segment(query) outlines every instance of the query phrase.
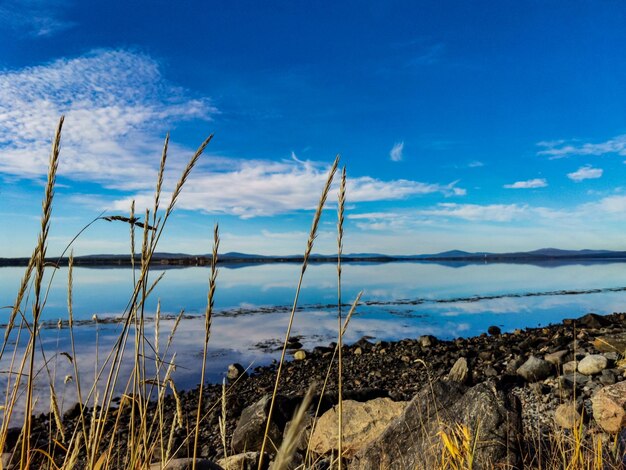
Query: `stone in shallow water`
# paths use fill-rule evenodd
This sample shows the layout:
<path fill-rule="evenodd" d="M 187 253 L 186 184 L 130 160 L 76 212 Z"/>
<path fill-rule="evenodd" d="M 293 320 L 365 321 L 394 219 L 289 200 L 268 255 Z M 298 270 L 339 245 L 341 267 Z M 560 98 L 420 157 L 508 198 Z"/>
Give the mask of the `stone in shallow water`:
<path fill-rule="evenodd" d="M 578 370 L 581 374 L 590 375 L 598 374 L 603 370 L 607 368 L 608 364 L 608 360 L 602 355 L 593 354 L 587 356 L 581 360 L 578 364 Z"/>

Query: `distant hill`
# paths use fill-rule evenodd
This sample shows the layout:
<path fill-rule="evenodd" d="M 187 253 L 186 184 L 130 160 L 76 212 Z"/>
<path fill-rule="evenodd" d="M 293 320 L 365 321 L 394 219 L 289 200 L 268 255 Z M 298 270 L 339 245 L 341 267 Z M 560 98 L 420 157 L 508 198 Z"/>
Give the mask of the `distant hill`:
<path fill-rule="evenodd" d="M 342 259 L 346 262 L 380 262 L 401 261 L 440 262 L 444 263 L 457 262 L 475 263 L 480 262 L 543 262 L 553 260 L 559 260 L 565 262 L 569 260 L 617 260 L 626 259 L 626 251 L 594 250 L 587 249 L 579 250 L 566 250 L 555 248 L 544 248 L 533 251 L 501 253 L 485 252 L 468 252 L 460 250 L 453 250 L 432 254 L 400 255 L 388 255 L 376 253 L 352 253 L 343 255 Z M 218 261 L 227 264 L 252 264 L 290 262 L 301 262 L 304 255 L 276 255 L 272 256 L 234 252 L 229 252 L 219 255 Z M 153 255 L 153 263 L 165 266 L 177 266 L 208 265 L 211 261 L 211 254 L 192 255 L 183 253 L 174 253 L 158 252 Z M 74 264 L 78 266 L 123 266 L 131 264 L 130 256 L 126 254 L 95 254 L 75 257 Z M 28 262 L 28 258 L 0 258 L 0 266 L 25 266 Z M 337 255 L 311 254 L 310 262 L 336 262 Z M 47 262 L 67 265 L 68 259 L 47 258 Z M 136 255 L 136 261 L 140 260 L 140 255 Z"/>

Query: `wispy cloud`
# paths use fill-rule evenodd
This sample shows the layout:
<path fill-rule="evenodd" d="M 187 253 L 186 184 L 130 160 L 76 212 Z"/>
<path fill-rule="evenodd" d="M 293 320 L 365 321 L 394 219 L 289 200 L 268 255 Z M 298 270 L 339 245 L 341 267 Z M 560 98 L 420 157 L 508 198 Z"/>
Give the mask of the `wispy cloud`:
<path fill-rule="evenodd" d="M 45 37 L 53 35 L 74 26 L 74 23 L 64 18 L 64 10 L 69 2 L 66 0 L 6 0 L 0 6 L 0 24 L 9 29 L 15 34 L 22 36 L 39 37 Z"/>
<path fill-rule="evenodd" d="M 436 206 L 436 208 L 423 210 L 417 212 L 421 215 L 430 216 L 437 216 L 451 218 L 456 218 L 471 221 L 508 222 L 528 211 L 528 207 L 515 204 L 492 204 L 488 205 L 468 204 L 446 203 L 441 203 Z"/>
<path fill-rule="evenodd" d="M 215 171 L 201 168 L 192 175 L 179 202 L 180 208 L 208 213 L 222 213 L 247 218 L 280 214 L 312 209 L 316 207 L 320 189 L 324 184 L 328 169 L 328 165 L 310 161 L 288 160 L 278 162 L 263 160 L 245 160 L 229 159 L 230 170 Z M 347 194 L 352 203 L 364 202 L 400 200 L 412 197 L 430 194 L 440 194 L 444 196 L 461 196 L 465 194 L 465 190 L 456 186 L 457 181 L 446 185 L 426 183 L 403 179 L 386 181 L 366 176 L 348 178 Z M 138 207 L 151 207 L 153 195 L 150 190 L 136 193 L 131 196 L 119 199 L 113 203 L 113 207 L 120 210 L 127 210 L 133 198 Z"/>
<path fill-rule="evenodd" d="M 57 60 L 48 64 L 11 71 L 0 72 L 0 173 L 27 178 L 36 178 L 46 173 L 48 149 L 54 127 L 62 113 L 67 117 L 63 137 L 63 160 L 58 171 L 62 176 L 99 182 L 114 187 L 134 186 L 142 180 L 147 184 L 150 175 L 155 173 L 154 164 L 147 159 L 148 154 L 157 160 L 165 130 L 162 123 L 193 119 L 210 119 L 217 111 L 206 98 L 193 98 L 184 90 L 169 84 L 161 75 L 158 63 L 146 55 L 124 50 L 99 50 L 77 58 Z"/>
<path fill-rule="evenodd" d="M 398 142 L 400 143 L 395 143 L 391 150 L 389 154 L 390 159 L 395 162 L 401 161 L 403 160 L 403 156 L 404 142 Z"/>
<path fill-rule="evenodd" d="M 595 179 L 600 178 L 603 174 L 603 169 L 598 168 L 594 168 L 589 165 L 585 165 L 587 166 L 580 167 L 577 171 L 567 174 L 568 178 L 576 182 L 580 182 L 587 179 Z"/>
<path fill-rule="evenodd" d="M 530 189 L 547 187 L 548 185 L 547 180 L 542 178 L 536 178 L 538 179 L 533 179 L 522 181 L 518 181 L 514 183 L 510 184 L 506 184 L 502 187 L 509 189 Z"/>
<path fill-rule="evenodd" d="M 443 59 L 445 51 L 445 44 L 441 43 L 436 43 L 422 48 L 414 57 L 409 60 L 408 65 L 411 66 L 425 66 L 432 65 L 439 62 Z"/>
<path fill-rule="evenodd" d="M 467 165 L 470 168 L 476 168 L 483 167 L 484 165 L 484 163 L 476 160 L 471 162 Z"/>
<path fill-rule="evenodd" d="M 598 143 L 584 143 L 580 144 L 575 142 L 568 142 L 563 140 L 538 142 L 537 146 L 544 148 L 538 152 L 538 155 L 545 155 L 553 159 L 563 158 L 575 155 L 590 155 L 597 156 L 607 154 L 616 154 L 622 156 L 626 156 L 626 135 L 620 135 L 604 142 Z"/>

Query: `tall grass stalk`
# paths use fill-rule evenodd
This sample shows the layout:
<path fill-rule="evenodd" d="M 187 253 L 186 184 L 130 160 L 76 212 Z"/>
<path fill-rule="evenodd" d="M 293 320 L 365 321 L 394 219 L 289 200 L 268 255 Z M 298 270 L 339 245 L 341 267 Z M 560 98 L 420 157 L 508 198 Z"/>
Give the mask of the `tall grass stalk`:
<path fill-rule="evenodd" d="M 342 305 L 342 270 L 341 259 L 343 251 L 344 217 L 346 190 L 346 167 L 344 166 L 342 170 L 340 186 L 338 197 L 338 207 L 337 212 L 338 216 L 337 229 L 337 287 L 338 309 L 338 339 L 337 343 L 338 359 L 338 469 L 342 470 L 342 457 L 343 425 L 342 413 L 343 409 L 342 396 Z"/>
<path fill-rule="evenodd" d="M 207 299 L 207 304 L 205 312 L 205 333 L 203 345 L 203 353 L 200 385 L 199 386 L 198 400 L 196 420 L 194 433 L 193 452 L 192 470 L 195 470 L 201 416 L 202 408 L 203 389 L 205 377 L 205 373 L 208 345 L 210 337 L 213 310 L 217 276 L 218 271 L 217 266 L 219 243 L 219 228 L 217 223 L 214 228 L 214 239 L 211 263 L 211 271 L 209 281 L 209 289 Z"/>
<path fill-rule="evenodd" d="M 32 312 L 32 320 L 31 333 L 29 341 L 30 345 L 29 358 L 24 424 L 22 429 L 21 468 L 25 467 L 30 457 L 30 440 L 32 421 L 34 373 L 35 345 L 40 316 L 42 312 L 42 303 L 41 290 L 43 279 L 48 237 L 56 177 L 58 167 L 61 133 L 65 117 L 61 117 L 55 133 L 51 153 L 46 187 L 42 205 L 41 229 L 38 239 L 34 271 L 35 275 L 34 282 L 34 296 Z"/>
<path fill-rule="evenodd" d="M 339 155 L 337 155 L 331 167 L 314 216 L 304 256 L 295 296 L 289 319 L 280 359 L 278 363 L 278 367 L 273 391 L 270 403 L 266 425 L 259 458 L 258 470 L 262 470 L 263 461 L 276 397 L 278 390 L 282 369 L 286 354 L 288 342 L 293 324 L 294 319 L 303 280 L 304 276 L 312 250 L 317 233 L 322 211 L 324 207 L 339 161 Z"/>

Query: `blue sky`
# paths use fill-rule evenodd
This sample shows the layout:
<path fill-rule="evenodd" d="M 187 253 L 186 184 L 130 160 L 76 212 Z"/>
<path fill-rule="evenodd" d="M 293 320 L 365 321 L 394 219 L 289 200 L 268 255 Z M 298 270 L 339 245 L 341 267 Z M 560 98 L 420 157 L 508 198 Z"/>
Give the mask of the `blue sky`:
<path fill-rule="evenodd" d="M 221 223 L 222 250 L 272 254 L 302 253 L 314 208 L 330 163 L 338 152 L 349 174 L 345 252 L 424 253 L 454 249 L 500 251 L 537 249 L 542 247 L 626 249 L 626 5 L 620 1 L 427 1 L 411 2 L 147 1 L 6 0 L 0 3 L 0 184 L 0 256 L 28 256 L 36 240 L 41 197 L 51 137 L 60 114 L 66 116 L 49 254 L 58 254 L 83 226 L 105 209 L 109 215 L 128 213 L 133 198 L 139 209 L 150 206 L 163 138 L 170 130 L 172 143 L 165 187 L 169 192 L 195 147 L 211 132 L 216 136 L 190 180 L 160 250 L 193 253 L 210 252 L 212 224 Z M 100 221 L 83 234 L 74 247 L 77 254 L 128 252 L 128 227 Z M 334 188 L 315 251 L 331 253 L 335 244 Z"/>

